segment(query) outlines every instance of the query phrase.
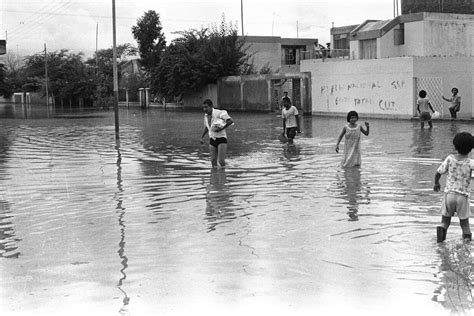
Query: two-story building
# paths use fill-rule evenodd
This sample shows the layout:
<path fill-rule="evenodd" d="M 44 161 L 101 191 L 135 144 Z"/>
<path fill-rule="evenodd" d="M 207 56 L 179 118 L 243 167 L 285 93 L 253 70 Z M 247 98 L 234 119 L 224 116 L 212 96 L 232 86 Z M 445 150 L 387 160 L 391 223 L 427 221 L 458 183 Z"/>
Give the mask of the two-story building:
<path fill-rule="evenodd" d="M 384 21 L 368 20 L 359 25 L 334 28 L 331 31 L 333 47 L 344 47 L 350 49 L 346 58 L 308 59 L 301 61 L 301 71 L 311 73 L 312 88 L 312 112 L 320 114 L 346 113 L 354 109 L 365 115 L 388 117 L 411 117 L 416 114 L 415 101 L 420 90 L 426 90 L 433 106 L 445 117 L 449 117 L 449 104 L 440 97 L 444 96 L 449 97 L 452 87 L 457 87 L 462 97 L 462 106 L 458 117 L 473 118 L 474 30 L 474 14 L 461 14 L 452 3 L 457 1 L 443 0 L 444 7 L 434 6 L 435 1 L 418 1 L 402 0 L 402 15 Z M 424 10 L 440 11 L 430 13 Z"/>

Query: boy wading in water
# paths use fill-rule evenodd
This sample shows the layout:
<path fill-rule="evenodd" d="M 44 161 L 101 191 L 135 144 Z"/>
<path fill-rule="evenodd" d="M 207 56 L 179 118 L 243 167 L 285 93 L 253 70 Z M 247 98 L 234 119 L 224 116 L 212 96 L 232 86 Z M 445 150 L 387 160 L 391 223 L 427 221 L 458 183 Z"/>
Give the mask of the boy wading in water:
<path fill-rule="evenodd" d="M 211 100 L 209 99 L 204 100 L 202 105 L 204 113 L 204 130 L 201 137 L 201 143 L 204 144 L 203 138 L 207 133 L 209 136 L 209 150 L 211 157 L 211 163 L 213 168 L 220 166 L 221 167 L 225 167 L 225 159 L 227 148 L 227 135 L 225 129 L 229 126 L 233 124 L 232 118 L 228 115 L 227 111 L 223 110 L 215 109 Z"/>
<path fill-rule="evenodd" d="M 440 185 L 439 181 L 442 174 L 447 174 L 446 183 L 441 209 L 442 218 L 441 219 L 441 226 L 437 226 L 437 242 L 443 242 L 446 238 L 447 230 L 450 225 L 452 217 L 456 212 L 460 220 L 460 225 L 462 229 L 462 236 L 464 240 L 470 241 L 472 236 L 469 225 L 470 207 L 469 199 L 470 193 L 471 169 L 471 160 L 468 156 L 473 147 L 474 141 L 473 137 L 470 133 L 462 132 L 455 135 L 453 142 L 455 148 L 458 153 L 449 155 L 438 168 L 434 180 L 434 192 L 440 192 Z"/>

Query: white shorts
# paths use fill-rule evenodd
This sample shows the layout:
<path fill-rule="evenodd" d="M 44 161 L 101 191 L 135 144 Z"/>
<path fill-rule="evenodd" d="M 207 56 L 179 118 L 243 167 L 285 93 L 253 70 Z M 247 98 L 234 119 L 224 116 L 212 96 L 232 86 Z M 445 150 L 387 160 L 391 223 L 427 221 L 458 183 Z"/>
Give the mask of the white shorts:
<path fill-rule="evenodd" d="M 456 212 L 460 220 L 466 219 L 470 217 L 470 204 L 469 197 L 455 192 L 449 192 L 444 194 L 444 195 L 441 207 L 441 214 L 446 217 L 453 217 Z"/>

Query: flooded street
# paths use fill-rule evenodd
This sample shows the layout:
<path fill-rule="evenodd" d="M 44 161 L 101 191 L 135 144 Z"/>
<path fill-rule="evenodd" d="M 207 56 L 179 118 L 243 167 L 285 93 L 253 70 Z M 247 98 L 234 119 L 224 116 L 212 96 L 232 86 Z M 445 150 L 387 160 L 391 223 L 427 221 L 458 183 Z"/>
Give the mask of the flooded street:
<path fill-rule="evenodd" d="M 314 314 L 398 315 L 402 314 L 459 315 L 472 313 L 471 276 L 471 245 L 462 243 L 458 218 L 454 218 L 445 245 L 436 244 L 436 226 L 440 219 L 439 207 L 442 194 L 433 192 L 433 179 L 436 168 L 453 149 L 452 139 L 458 131 L 474 132 L 471 122 L 434 121 L 434 130 L 420 130 L 418 121 L 370 119 L 370 135 L 362 138 L 362 164 L 360 168 L 343 169 L 338 166 L 343 155 L 335 152 L 337 138 L 346 121 L 344 117 L 303 117 L 303 134 L 298 135 L 293 146 L 280 143 L 277 138 L 282 128 L 281 120 L 276 114 L 230 113 L 236 124 L 228 128 L 227 169 L 211 170 L 208 146 L 198 143 L 203 127 L 203 113 L 120 108 L 120 142 L 115 141 L 113 111 L 66 115 L 25 113 L 13 108 L 0 113 L 0 310 L 3 315 L 112 315 L 279 314 L 285 315 Z"/>

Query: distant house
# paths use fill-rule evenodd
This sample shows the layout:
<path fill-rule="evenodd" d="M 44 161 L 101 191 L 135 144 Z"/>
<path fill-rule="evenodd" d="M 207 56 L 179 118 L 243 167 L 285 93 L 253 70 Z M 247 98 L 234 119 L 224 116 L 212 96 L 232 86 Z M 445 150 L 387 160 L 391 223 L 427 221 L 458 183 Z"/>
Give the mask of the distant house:
<path fill-rule="evenodd" d="M 125 77 L 126 77 L 131 74 L 140 74 L 142 73 L 141 66 L 139 60 L 140 59 L 133 59 L 126 61 L 122 66 L 121 64 L 120 70 L 122 78 Z"/>
<path fill-rule="evenodd" d="M 250 56 L 250 61 L 252 61 L 257 72 L 264 68 L 270 68 L 272 73 L 296 73 L 300 72 L 300 63 L 302 54 L 315 50 L 314 47 L 318 45 L 318 39 L 314 38 L 282 38 L 278 36 L 240 36 L 239 39 L 245 42 L 246 53 Z"/>

